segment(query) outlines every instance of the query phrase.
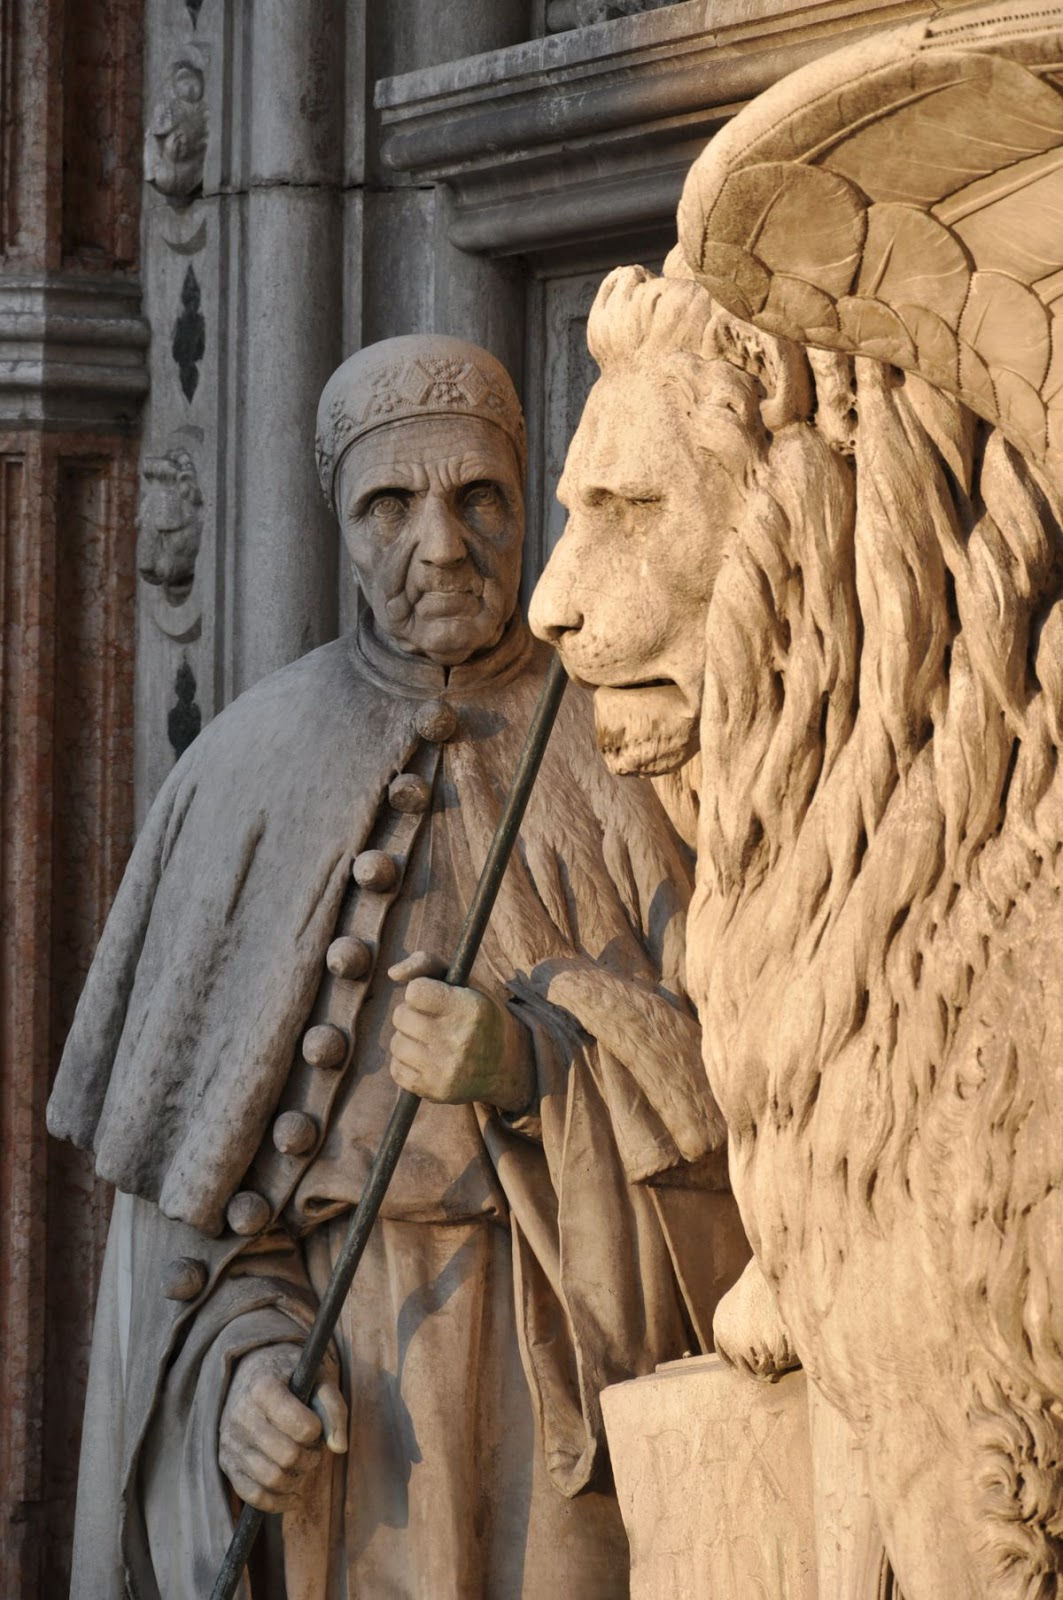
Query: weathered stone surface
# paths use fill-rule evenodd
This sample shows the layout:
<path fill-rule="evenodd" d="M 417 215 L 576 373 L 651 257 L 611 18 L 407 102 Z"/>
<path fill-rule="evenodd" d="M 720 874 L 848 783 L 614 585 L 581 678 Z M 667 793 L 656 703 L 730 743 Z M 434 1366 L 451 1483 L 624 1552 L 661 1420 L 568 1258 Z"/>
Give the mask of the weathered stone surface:
<path fill-rule="evenodd" d="M 131 841 L 132 685 L 136 419 L 146 386 L 145 341 L 138 282 L 141 13 L 137 0 L 20 0 L 0 8 L 0 509 L 0 1136 L 0 1593 L 15 1600 L 67 1593 L 75 1477 L 93 1305 L 110 1200 L 84 1157 L 47 1144 L 42 1114 L 59 1049 Z"/>
<path fill-rule="evenodd" d="M 756 1384 L 727 1368 L 716 1355 L 669 1363 L 652 1375 L 604 1391 L 603 1408 L 619 1500 L 631 1548 L 631 1600 L 719 1600 L 723 1597 L 759 1596 L 761 1600 L 818 1600 L 813 1481 L 805 1375 L 796 1372 L 774 1384 Z M 849 1600 L 840 1590 L 823 1590 L 830 1600 Z"/>
<path fill-rule="evenodd" d="M 47 1144 L 43 1118 L 48 1088 L 85 972 L 127 855 L 132 835 L 131 744 L 135 446 L 128 438 L 29 431 L 0 434 L 0 547 L 3 551 L 3 662 L 0 674 L 0 886 L 0 999 L 4 1018 L 0 1064 L 0 1122 L 5 1146 L 0 1171 L 0 1214 L 4 1218 L 3 1271 L 0 1275 L 0 1339 L 4 1352 L 0 1405 L 0 1592 L 17 1600 L 64 1592 L 68 1583 L 77 1453 L 95 1295 L 110 1198 L 82 1155 Z"/>
<path fill-rule="evenodd" d="M 187 735 L 251 682 L 336 633 L 338 551 L 315 482 L 308 442 L 318 393 L 342 351 L 344 257 L 361 250 L 358 230 L 344 238 L 344 182 L 358 182 L 359 119 L 350 141 L 344 136 L 343 53 L 334 46 L 345 30 L 341 3 L 257 6 L 238 40 L 222 6 L 208 0 L 194 18 L 186 6 L 148 6 L 147 93 L 150 107 L 172 102 L 175 64 L 202 78 L 202 99 L 194 102 L 197 138 L 207 129 L 195 166 L 145 190 L 145 307 L 153 332 L 150 356 L 151 396 L 145 419 L 144 464 L 184 453 L 199 485 L 201 532 L 192 587 L 176 608 L 145 580 L 139 609 L 137 787 L 141 815 L 187 740 Z"/>
<path fill-rule="evenodd" d="M 754 1371 L 789 1344 L 856 1433 L 891 1565 L 907 1600 L 1055 1593 L 1063 1580 L 1058 1517 L 1063 1486 L 1059 1170 L 1063 804 L 1058 706 L 1063 670 L 1063 465 L 1052 445 L 1057 395 L 1048 327 L 1063 266 L 1063 244 L 1045 225 L 1045 189 L 1063 164 L 1063 6 L 1028 14 L 1000 5 L 933 18 L 826 59 L 766 93 L 718 136 L 690 173 L 679 213 L 680 244 L 660 276 L 626 267 L 603 283 L 587 329 L 601 371 L 569 453 L 561 488 L 570 520 L 532 601 L 533 625 L 595 691 L 599 743 L 613 771 L 652 773 L 699 856 L 689 949 L 709 1080 L 730 1123 L 730 1168 L 765 1282 L 719 1308 L 716 1347 Z"/>

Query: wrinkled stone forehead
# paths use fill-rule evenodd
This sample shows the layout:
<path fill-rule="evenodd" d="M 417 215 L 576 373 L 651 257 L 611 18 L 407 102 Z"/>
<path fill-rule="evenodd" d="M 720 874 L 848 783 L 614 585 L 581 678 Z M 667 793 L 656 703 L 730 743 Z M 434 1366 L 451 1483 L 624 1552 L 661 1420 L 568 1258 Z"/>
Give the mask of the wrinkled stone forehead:
<path fill-rule="evenodd" d="M 373 344 L 351 356 L 333 373 L 322 392 L 317 415 L 316 459 L 323 492 L 331 504 L 337 468 L 345 452 L 362 436 L 393 423 L 421 417 L 472 416 L 498 425 L 513 442 L 523 476 L 526 459 L 525 429 L 520 404 L 508 373 L 488 351 L 464 340 L 442 335 L 403 335 Z"/>

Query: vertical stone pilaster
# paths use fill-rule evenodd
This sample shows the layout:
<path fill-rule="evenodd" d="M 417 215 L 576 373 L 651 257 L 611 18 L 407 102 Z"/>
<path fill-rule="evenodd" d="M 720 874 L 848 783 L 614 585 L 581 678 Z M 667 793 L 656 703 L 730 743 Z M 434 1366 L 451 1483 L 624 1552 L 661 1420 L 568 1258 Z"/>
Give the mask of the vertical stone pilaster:
<path fill-rule="evenodd" d="M 0 1345 L 0 1594 L 11 1600 L 63 1595 L 68 1587 L 77 1459 L 92 1316 L 110 1192 L 94 1183 L 88 1158 L 46 1139 L 44 1109 L 63 1038 L 132 838 L 132 706 L 135 425 L 146 384 L 137 266 L 141 26 L 139 0 L 0 0 L 3 88 L 0 121 L 0 1033 Z"/>
<path fill-rule="evenodd" d="M 348 190 L 360 181 L 361 85 L 359 81 L 361 6 L 336 0 L 267 0 L 246 9 L 207 0 L 197 9 L 148 1 L 145 225 L 146 310 L 152 327 L 151 388 L 141 463 L 142 573 L 138 607 L 137 788 L 140 815 L 197 727 L 258 678 L 336 635 L 338 537 L 317 485 L 313 455 L 314 420 L 319 389 L 342 355 L 344 282 L 360 291 L 360 212 L 348 204 Z M 177 583 L 162 582 L 146 558 L 146 547 L 176 505 L 187 522 L 186 548 L 193 553 Z M 175 163 L 165 141 L 166 126 L 183 120 L 193 158 Z"/>
<path fill-rule="evenodd" d="M 0 788 L 0 1091 L 0 1210 L 7 1240 L 0 1256 L 0 1344 L 5 1352 L 0 1407 L 0 1488 L 6 1525 L 0 1542 L 0 1593 L 17 1600 L 64 1592 L 68 1577 L 77 1453 L 99 1262 L 109 1206 L 108 1189 L 94 1184 L 89 1158 L 47 1139 L 43 1117 L 50 1081 L 88 965 L 122 870 L 132 835 L 131 753 L 134 446 L 129 438 L 75 433 L 1 432 L 0 437 L 3 650 L 0 683 L 3 782 Z"/>

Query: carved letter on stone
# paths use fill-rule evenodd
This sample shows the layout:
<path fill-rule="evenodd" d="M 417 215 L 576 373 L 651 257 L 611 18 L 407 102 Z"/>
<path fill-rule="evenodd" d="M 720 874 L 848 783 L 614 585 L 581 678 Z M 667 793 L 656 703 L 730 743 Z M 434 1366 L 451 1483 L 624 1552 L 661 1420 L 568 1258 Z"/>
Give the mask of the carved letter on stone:
<path fill-rule="evenodd" d="M 180 59 L 171 65 L 165 89 L 154 108 L 144 137 L 144 177 L 159 193 L 177 201 L 188 201 L 199 191 L 202 185 L 208 128 L 204 96 L 204 76 L 201 68 L 191 61 Z"/>
<path fill-rule="evenodd" d="M 935 17 L 863 42 L 784 80 L 735 118 L 691 169 L 679 211 L 679 243 L 660 276 L 623 267 L 603 283 L 587 331 L 600 372 L 559 486 L 569 523 L 533 598 L 532 625 L 595 690 L 598 740 L 612 769 L 652 773 L 697 847 L 698 888 L 688 924 L 688 975 L 702 1022 L 708 1079 L 729 1124 L 731 1178 L 787 1338 L 773 1324 L 772 1298 L 742 1286 L 759 1326 L 718 1315 L 727 1355 L 754 1370 L 791 1340 L 810 1378 L 853 1426 L 893 1568 L 907 1600 L 1046 1600 L 1063 1592 L 1063 694 L 1063 362 L 1060 355 L 1063 182 L 1063 6 L 994 6 Z"/>

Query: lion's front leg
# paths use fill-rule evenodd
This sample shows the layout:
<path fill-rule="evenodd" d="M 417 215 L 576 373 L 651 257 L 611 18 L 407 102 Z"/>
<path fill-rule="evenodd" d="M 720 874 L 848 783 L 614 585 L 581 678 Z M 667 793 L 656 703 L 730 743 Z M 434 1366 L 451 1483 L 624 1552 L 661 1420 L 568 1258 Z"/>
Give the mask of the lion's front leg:
<path fill-rule="evenodd" d="M 730 1365 L 752 1377 L 765 1381 L 773 1381 L 787 1371 L 799 1366 L 800 1362 L 781 1315 L 774 1293 L 754 1258 L 747 1265 L 738 1281 L 718 1303 L 713 1322 L 713 1332 L 716 1352 Z"/>

